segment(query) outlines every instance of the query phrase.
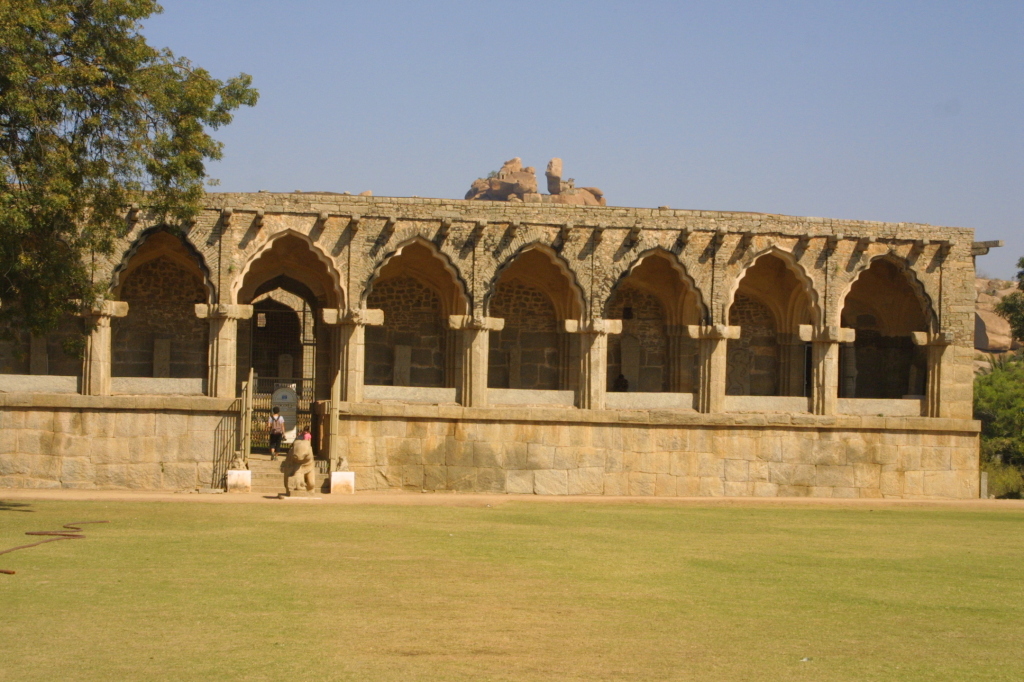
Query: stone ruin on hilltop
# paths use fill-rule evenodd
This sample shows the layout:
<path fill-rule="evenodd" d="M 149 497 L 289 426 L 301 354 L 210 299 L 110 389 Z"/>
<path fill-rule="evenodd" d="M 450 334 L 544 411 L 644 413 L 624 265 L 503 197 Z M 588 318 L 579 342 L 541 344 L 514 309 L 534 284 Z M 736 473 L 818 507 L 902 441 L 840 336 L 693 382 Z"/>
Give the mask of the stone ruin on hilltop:
<path fill-rule="evenodd" d="M 562 159 L 552 158 L 546 169 L 547 186 L 549 194 L 538 193 L 538 184 L 534 167 L 523 167 L 521 159 L 517 157 L 504 163 L 500 170 L 486 178 L 479 178 L 473 182 L 464 199 L 477 200 L 523 202 L 597 206 L 606 206 L 606 201 L 602 191 L 594 187 L 576 188 L 574 178 L 562 179 Z"/>

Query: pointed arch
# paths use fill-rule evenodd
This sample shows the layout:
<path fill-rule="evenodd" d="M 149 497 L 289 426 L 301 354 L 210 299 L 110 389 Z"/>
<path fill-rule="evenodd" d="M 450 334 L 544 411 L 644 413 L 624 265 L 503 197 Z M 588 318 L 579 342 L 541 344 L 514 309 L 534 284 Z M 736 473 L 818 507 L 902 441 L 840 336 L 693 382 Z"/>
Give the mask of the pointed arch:
<path fill-rule="evenodd" d="M 428 387 L 454 387 L 456 383 L 458 336 L 449 326 L 449 315 L 466 315 L 470 309 L 470 301 L 465 283 L 449 259 L 431 242 L 417 235 L 404 241 L 379 262 L 368 280 L 361 297 L 361 304 L 384 311 L 384 325 L 366 329 L 365 375 L 367 384 Z"/>
<path fill-rule="evenodd" d="M 485 295 L 484 308 L 488 312 L 498 284 L 509 272 L 513 276 L 534 281 L 550 298 L 560 319 L 583 319 L 587 309 L 585 296 L 575 274 L 566 261 L 551 246 L 535 241 L 524 245 L 512 254 L 496 270 Z M 543 277 L 541 272 L 526 273 L 517 271 L 522 264 L 524 256 L 529 258 L 531 253 L 541 254 L 563 279 L 565 289 L 561 292 L 551 291 L 550 285 L 558 283 L 551 277 Z M 544 285 L 549 285 L 545 290 Z"/>
<path fill-rule="evenodd" d="M 573 358 L 578 356 L 578 345 L 564 329 L 564 319 L 582 320 L 586 314 L 585 299 L 574 274 L 562 258 L 546 245 L 533 242 L 512 255 L 495 273 L 484 301 L 486 315 L 504 319 L 504 330 L 489 333 L 491 347 L 488 380 L 488 387 L 499 388 L 554 390 L 570 388 L 573 380 Z"/>
<path fill-rule="evenodd" d="M 602 308 L 606 313 L 615 296 L 617 289 L 625 282 L 640 279 L 640 286 L 649 290 L 658 297 L 666 309 L 667 315 L 666 323 L 671 325 L 698 324 L 705 318 L 707 310 L 702 293 L 675 253 L 659 246 L 643 251 L 622 271 L 610 289 L 609 294 Z M 661 282 L 667 286 L 658 287 L 654 280 L 660 273 L 651 273 L 645 278 L 643 270 L 645 264 L 649 264 L 652 257 L 668 264 L 668 269 L 676 278 L 675 282 Z"/>
<path fill-rule="evenodd" d="M 924 350 L 913 343 L 912 332 L 933 331 L 937 326 L 937 318 L 924 287 L 906 261 L 891 254 L 881 254 L 869 260 L 845 288 L 837 306 L 840 325 L 856 330 L 854 343 L 845 345 L 840 357 L 840 396 L 847 398 L 880 398 L 893 399 L 926 394 L 927 358 Z"/>
<path fill-rule="evenodd" d="M 400 243 L 395 249 L 384 256 L 373 270 L 360 295 L 360 303 L 364 305 L 376 282 L 387 278 L 390 270 L 396 270 L 397 261 L 406 261 L 400 264 L 401 270 L 415 277 L 434 290 L 442 299 L 446 315 L 455 314 L 467 314 L 471 307 L 471 299 L 468 286 L 462 274 L 447 255 L 437 248 L 435 244 L 422 236 L 416 235 Z M 430 263 L 435 263 L 440 266 L 440 272 L 446 273 L 448 281 L 437 277 L 438 272 L 431 272 Z M 424 264 L 421 254 L 427 255 L 430 260 Z M 410 247 L 421 253 L 409 253 Z M 450 282 L 450 286 L 444 286 Z"/>
<path fill-rule="evenodd" d="M 740 327 L 740 338 L 728 340 L 727 382 L 726 393 L 732 395 L 807 396 L 809 391 L 808 352 L 806 343 L 799 341 L 799 326 L 803 324 L 819 325 L 821 320 L 816 291 L 810 278 L 791 253 L 773 245 L 749 257 L 743 269 L 730 285 L 725 312 L 729 324 Z"/>
<path fill-rule="evenodd" d="M 121 286 L 130 272 L 150 261 L 162 257 L 168 258 L 183 268 L 197 271 L 207 292 L 207 302 L 216 300 L 216 289 L 203 254 L 180 231 L 167 225 L 158 225 L 142 231 L 124 253 L 118 265 L 113 269 L 110 284 L 111 291 L 117 296 Z"/>
<path fill-rule="evenodd" d="M 695 363 L 698 349 L 696 341 L 683 336 L 683 326 L 700 324 L 706 317 L 706 310 L 700 293 L 675 254 L 660 246 L 642 251 L 621 273 L 610 289 L 602 310 L 604 318 L 622 320 L 622 333 L 608 335 L 606 390 L 637 392 L 692 392 L 695 382 Z"/>
<path fill-rule="evenodd" d="M 255 298 L 257 289 L 265 282 L 274 278 L 284 276 L 302 283 L 315 295 L 321 306 L 332 308 L 342 308 L 347 304 L 342 278 L 333 261 L 323 250 L 306 235 L 288 228 L 273 235 L 254 253 L 250 256 L 233 282 L 229 299 L 236 303 L 247 303 Z"/>
<path fill-rule="evenodd" d="M 111 290 L 116 298 L 128 303 L 128 315 L 111 321 L 112 377 L 203 378 L 207 373 L 207 348 L 208 324 L 195 316 L 195 305 L 215 300 L 215 292 L 208 268 L 200 253 L 177 231 L 162 225 L 145 230 L 139 235 L 112 273 Z"/>
<path fill-rule="evenodd" d="M 843 325 L 842 312 L 848 298 L 858 281 L 873 267 L 880 262 L 885 262 L 891 265 L 900 273 L 914 295 L 920 307 L 927 326 L 924 330 L 933 331 L 937 329 L 938 319 L 931 297 L 914 269 L 906 259 L 891 252 L 879 254 L 865 260 L 846 284 L 837 299 L 840 303 L 836 307 L 834 324 Z"/>
<path fill-rule="evenodd" d="M 819 324 L 822 318 L 818 293 L 811 278 L 803 267 L 796 259 L 793 254 L 780 248 L 775 244 L 751 255 L 747 260 L 743 268 L 731 283 L 725 301 L 725 307 L 726 317 L 744 280 L 753 268 L 765 257 L 773 257 L 779 259 L 796 279 L 800 286 L 800 290 L 805 296 L 811 324 Z M 787 319 L 789 315 L 795 313 L 795 302 L 788 299 L 784 302 L 776 300 L 768 304 L 779 316 L 780 323 Z"/>

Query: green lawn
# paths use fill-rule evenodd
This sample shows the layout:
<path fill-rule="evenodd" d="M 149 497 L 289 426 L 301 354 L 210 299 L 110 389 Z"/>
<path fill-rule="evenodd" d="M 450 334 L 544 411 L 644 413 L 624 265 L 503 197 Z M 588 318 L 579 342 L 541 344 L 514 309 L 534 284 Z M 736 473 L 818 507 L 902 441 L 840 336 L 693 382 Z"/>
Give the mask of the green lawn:
<path fill-rule="evenodd" d="M 1024 680 L 1024 512 L 1009 510 L 778 506 L 689 506 L 563 502 L 513 502 L 496 495 L 491 506 L 332 505 L 314 502 L 247 504 L 128 502 L 0 502 L 0 549 L 33 541 L 23 531 L 55 529 L 65 522 L 106 518 L 111 524 L 84 527 L 88 539 L 63 541 L 0 556 L 0 567 L 18 572 L 0 576 L 0 679 L 7 680 L 319 680 Z"/>

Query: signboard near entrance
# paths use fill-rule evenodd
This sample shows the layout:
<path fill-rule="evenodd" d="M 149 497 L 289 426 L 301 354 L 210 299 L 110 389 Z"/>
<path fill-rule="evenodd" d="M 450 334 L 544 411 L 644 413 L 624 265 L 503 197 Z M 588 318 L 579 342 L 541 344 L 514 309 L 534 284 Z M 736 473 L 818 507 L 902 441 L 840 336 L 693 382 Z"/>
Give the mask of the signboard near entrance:
<path fill-rule="evenodd" d="M 283 442 L 289 443 L 293 442 L 296 436 L 296 425 L 298 398 L 295 384 L 279 384 L 275 389 L 271 398 L 271 408 L 277 407 L 280 414 L 284 419 L 285 431 Z"/>

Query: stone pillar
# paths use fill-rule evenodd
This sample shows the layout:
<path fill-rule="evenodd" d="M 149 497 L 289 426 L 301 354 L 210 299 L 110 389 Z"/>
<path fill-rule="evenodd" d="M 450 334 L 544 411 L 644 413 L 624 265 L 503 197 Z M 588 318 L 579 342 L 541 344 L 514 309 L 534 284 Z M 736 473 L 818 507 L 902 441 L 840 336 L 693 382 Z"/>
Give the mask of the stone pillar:
<path fill-rule="evenodd" d="M 207 394 L 212 397 L 223 398 L 236 398 L 237 320 L 242 319 L 251 319 L 254 307 L 250 305 L 222 304 L 195 304 L 195 312 L 198 318 L 208 320 L 210 325 L 207 386 Z"/>
<path fill-rule="evenodd" d="M 724 411 L 728 351 L 727 340 L 740 338 L 741 327 L 717 324 L 715 325 L 690 325 L 685 328 L 687 337 L 698 340 L 699 360 L 697 394 L 697 408 L 699 412 L 710 413 Z"/>
<path fill-rule="evenodd" d="M 564 320 L 566 334 L 580 334 L 581 341 L 579 385 L 577 395 L 578 408 L 599 410 L 605 408 L 605 399 L 607 379 L 607 334 L 622 334 L 622 320 L 593 319 L 586 322 L 571 320 Z"/>
<path fill-rule="evenodd" d="M 856 398 L 856 392 L 857 371 L 856 348 L 854 343 L 843 343 L 840 350 L 842 359 L 843 373 L 841 386 L 843 398 Z"/>
<path fill-rule="evenodd" d="M 333 353 L 330 364 L 331 380 L 330 404 L 326 408 L 328 456 L 334 467 L 343 453 L 339 420 L 340 402 L 362 402 L 365 370 L 365 326 L 382 326 L 384 319 L 383 309 L 360 309 L 344 313 L 337 309 L 323 309 L 322 314 L 323 322 L 331 327 Z"/>
<path fill-rule="evenodd" d="M 111 395 L 111 318 L 127 316 L 128 306 L 127 302 L 111 301 L 101 301 L 91 309 L 83 312 L 89 332 L 86 341 L 83 368 L 82 393 L 86 395 Z"/>
<path fill-rule="evenodd" d="M 779 353 L 778 383 L 780 396 L 800 396 L 805 395 L 805 357 L 804 343 L 799 335 L 787 333 L 777 334 L 777 341 Z"/>
<path fill-rule="evenodd" d="M 381 326 L 384 322 L 384 311 L 379 309 L 360 309 L 343 313 L 336 309 L 325 309 L 321 312 L 326 325 L 338 325 L 340 329 L 336 349 L 337 359 L 332 362 L 333 375 L 331 385 L 332 403 L 343 402 L 362 402 L 363 392 L 365 368 L 365 326 Z"/>
<path fill-rule="evenodd" d="M 812 413 L 819 415 L 837 415 L 839 389 L 839 343 L 852 344 L 855 338 L 855 329 L 831 326 L 818 329 L 812 325 L 800 325 L 799 334 L 801 341 L 812 343 Z"/>
<path fill-rule="evenodd" d="M 685 353 L 689 348 L 689 338 L 686 334 L 686 327 L 679 325 L 667 325 L 668 346 L 667 371 L 669 375 L 668 391 L 674 393 L 687 392 L 686 388 L 692 387 L 692 370 L 693 364 L 691 355 Z"/>
<path fill-rule="evenodd" d="M 947 417 L 949 412 L 945 399 L 947 388 L 943 383 L 952 380 L 952 367 L 947 371 L 943 371 L 952 354 L 946 352 L 948 347 L 953 344 L 953 335 L 949 332 L 912 332 L 912 340 L 915 345 L 927 347 L 927 354 L 928 370 L 926 388 L 926 417 Z"/>
<path fill-rule="evenodd" d="M 487 317 L 474 317 L 466 315 L 450 315 L 449 320 L 449 327 L 460 332 L 462 360 L 459 387 L 459 398 L 462 405 L 468 407 L 482 407 L 487 405 L 487 392 L 489 357 L 489 340 L 491 331 L 501 331 L 504 327 L 504 319 Z"/>

